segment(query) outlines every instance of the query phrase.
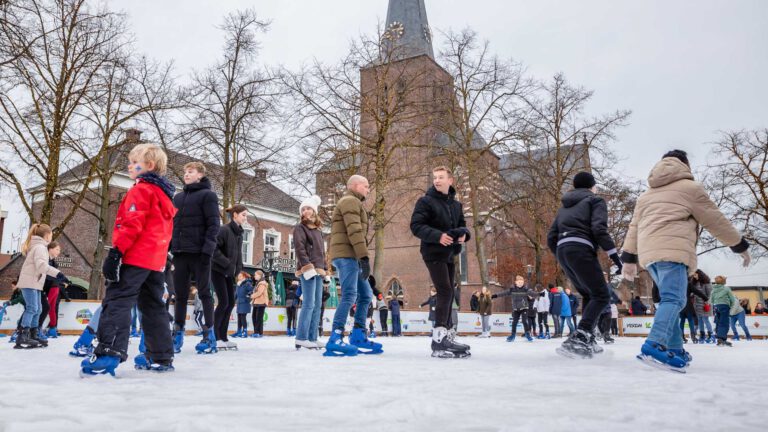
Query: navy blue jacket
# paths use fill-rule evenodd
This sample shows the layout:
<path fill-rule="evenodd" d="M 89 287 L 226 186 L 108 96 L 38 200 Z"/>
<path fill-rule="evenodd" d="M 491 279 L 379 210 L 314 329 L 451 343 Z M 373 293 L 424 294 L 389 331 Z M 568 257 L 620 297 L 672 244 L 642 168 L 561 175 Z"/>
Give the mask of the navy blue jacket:
<path fill-rule="evenodd" d="M 221 222 L 218 204 L 218 198 L 215 192 L 211 190 L 211 184 L 207 177 L 203 177 L 200 182 L 184 186 L 183 191 L 176 194 L 173 199 L 173 203 L 177 210 L 173 223 L 173 233 L 170 250 L 175 254 L 180 253 L 192 253 L 212 256 L 216 247 L 216 240 Z"/>
<path fill-rule="evenodd" d="M 250 296 L 253 291 L 253 286 L 252 282 L 250 278 L 246 278 L 237 286 L 236 293 L 237 314 L 246 314 L 251 311 Z"/>
<path fill-rule="evenodd" d="M 394 315 L 399 315 L 400 313 L 400 305 L 398 300 L 396 299 L 391 299 L 389 303 L 389 308 L 393 316 Z"/>
<path fill-rule="evenodd" d="M 549 294 L 550 298 L 550 314 L 555 315 L 561 315 L 562 310 L 563 294 L 558 291 L 553 293 L 551 290 Z"/>

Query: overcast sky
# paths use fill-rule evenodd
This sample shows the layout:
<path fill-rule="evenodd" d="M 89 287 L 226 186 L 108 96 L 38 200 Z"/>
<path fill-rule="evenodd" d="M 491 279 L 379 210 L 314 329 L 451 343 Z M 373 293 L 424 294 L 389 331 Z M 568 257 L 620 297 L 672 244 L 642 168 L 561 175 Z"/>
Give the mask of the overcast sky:
<path fill-rule="evenodd" d="M 523 62 L 529 74 L 542 80 L 562 70 L 570 81 L 596 91 L 588 112 L 595 115 L 621 109 L 633 110 L 629 126 L 620 130 L 615 148 L 621 159 L 619 170 L 635 179 L 644 179 L 652 166 L 667 149 L 680 148 L 690 152 L 692 165 L 703 165 L 718 130 L 768 127 L 768 84 L 768 2 L 760 0 L 727 1 L 603 1 L 426 0 L 428 18 L 433 31 L 436 52 L 441 48 L 441 31 L 471 27 L 491 43 L 491 48 L 497 55 Z M 139 51 L 161 61 L 174 59 L 179 76 L 202 68 L 218 59 L 223 37 L 216 28 L 225 13 L 252 6 L 262 18 L 273 21 L 269 33 L 263 35 L 262 61 L 268 64 L 295 67 L 314 58 L 330 63 L 342 57 L 355 35 L 374 32 L 378 22 L 386 19 L 387 0 L 272 0 L 268 1 L 110 0 L 108 7 L 128 13 Z M 730 274 L 734 285 L 757 284 L 768 285 L 768 262 L 741 272 L 734 257 L 713 255 L 703 259 L 700 267 L 710 274 Z M 11 232 L 24 222 L 18 212 L 14 212 L 3 240 L 3 251 L 9 248 Z M 13 207 L 6 194 L 2 202 L 4 208 Z"/>

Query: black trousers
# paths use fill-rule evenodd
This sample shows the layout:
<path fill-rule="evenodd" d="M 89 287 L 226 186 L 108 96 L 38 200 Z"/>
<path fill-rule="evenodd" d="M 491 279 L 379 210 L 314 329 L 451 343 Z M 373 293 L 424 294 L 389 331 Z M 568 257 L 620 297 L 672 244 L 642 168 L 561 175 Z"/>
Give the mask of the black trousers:
<path fill-rule="evenodd" d="M 324 301 L 321 307 L 320 317 L 318 327 L 318 335 L 322 336 L 323 334 L 323 324 L 325 308 L 325 303 Z"/>
<path fill-rule="evenodd" d="M 427 268 L 436 291 L 435 320 L 434 327 L 442 327 L 449 329 L 453 327 L 451 312 L 455 294 L 454 290 L 455 268 L 454 263 L 438 262 L 425 262 Z"/>
<path fill-rule="evenodd" d="M 266 307 L 265 305 L 254 305 L 252 313 L 252 320 L 254 329 L 253 332 L 255 334 L 263 334 L 263 320 L 264 314 Z"/>
<path fill-rule="evenodd" d="M 545 334 L 543 329 L 546 329 L 546 333 L 549 333 L 550 331 L 548 323 L 548 313 L 546 312 L 538 312 L 538 321 L 539 333 L 541 334 Z"/>
<path fill-rule="evenodd" d="M 185 326 L 190 289 L 190 283 L 194 280 L 198 290 L 198 295 L 203 305 L 204 327 L 214 328 L 214 306 L 210 287 L 211 269 L 211 258 L 202 254 L 179 253 L 173 256 L 173 283 L 176 294 L 175 313 L 174 311 L 175 323 L 181 330 Z"/>
<path fill-rule="evenodd" d="M 602 312 L 608 306 L 610 298 L 609 289 L 604 277 L 603 272 L 594 249 L 587 245 L 576 243 L 565 243 L 557 248 L 557 261 L 563 269 L 566 275 L 583 298 L 582 309 L 582 318 L 578 324 L 578 328 L 589 332 L 593 331 Z M 573 311 L 575 323 L 576 311 Z"/>
<path fill-rule="evenodd" d="M 245 313 L 238 313 L 238 331 L 245 330 L 247 331 L 247 314 Z"/>
<path fill-rule="evenodd" d="M 45 320 L 49 316 L 50 306 L 48 300 L 47 294 L 45 291 L 41 291 L 41 312 L 39 317 L 39 321 L 38 328 L 42 328 Z"/>
<path fill-rule="evenodd" d="M 536 334 L 536 315 L 530 315 L 530 312 L 528 315 L 529 327 L 530 331 L 534 334 Z"/>
<path fill-rule="evenodd" d="M 601 333 L 601 334 L 605 335 L 610 334 L 611 324 L 611 315 L 610 311 L 601 314 L 599 318 L 599 322 L 598 327 Z"/>
<path fill-rule="evenodd" d="M 287 321 L 287 328 L 290 329 L 295 329 L 296 327 L 297 313 L 297 308 L 294 306 L 289 306 L 291 307 L 286 307 Z"/>
<path fill-rule="evenodd" d="M 216 271 L 211 271 L 211 279 L 218 301 L 217 305 L 214 312 L 214 332 L 217 340 L 228 341 L 228 327 L 231 314 L 236 304 L 235 291 L 235 282 L 233 277 L 230 277 Z"/>
<path fill-rule="evenodd" d="M 618 328 L 618 318 L 611 318 L 611 331 L 612 335 L 617 336 L 618 336 L 619 333 Z"/>
<path fill-rule="evenodd" d="M 387 324 L 388 314 L 388 309 L 380 309 L 379 311 L 380 323 L 383 334 L 388 332 Z"/>
<path fill-rule="evenodd" d="M 154 361 L 165 362 L 173 359 L 173 344 L 163 298 L 164 290 L 164 281 L 163 272 L 154 271 L 124 264 L 120 270 L 120 281 L 107 286 L 97 333 L 99 344 L 95 350 L 96 354 L 119 356 L 122 362 L 126 360 L 131 322 L 131 309 L 138 301 L 138 308 L 142 315 L 142 328 L 144 332 L 146 355 Z"/>
<path fill-rule="evenodd" d="M 514 310 L 512 314 L 513 320 L 511 332 L 512 335 L 515 335 L 518 322 L 522 320 L 523 325 L 525 333 L 530 333 L 530 323 L 528 319 L 527 313 L 527 309 L 522 309 L 520 310 Z"/>

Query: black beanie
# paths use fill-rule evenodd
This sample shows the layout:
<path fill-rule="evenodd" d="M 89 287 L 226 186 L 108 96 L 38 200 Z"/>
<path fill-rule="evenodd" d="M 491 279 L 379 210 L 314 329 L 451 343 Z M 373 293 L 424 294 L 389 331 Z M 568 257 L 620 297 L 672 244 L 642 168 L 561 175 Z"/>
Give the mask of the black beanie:
<path fill-rule="evenodd" d="M 596 182 L 593 175 L 588 172 L 579 172 L 574 178 L 573 184 L 575 189 L 589 189 L 596 185 Z"/>
<path fill-rule="evenodd" d="M 684 163 L 688 166 L 690 166 L 689 161 L 687 157 L 687 153 L 685 151 L 679 150 L 673 150 L 668 152 L 662 157 L 665 158 L 670 157 L 674 157 L 678 159 Z"/>

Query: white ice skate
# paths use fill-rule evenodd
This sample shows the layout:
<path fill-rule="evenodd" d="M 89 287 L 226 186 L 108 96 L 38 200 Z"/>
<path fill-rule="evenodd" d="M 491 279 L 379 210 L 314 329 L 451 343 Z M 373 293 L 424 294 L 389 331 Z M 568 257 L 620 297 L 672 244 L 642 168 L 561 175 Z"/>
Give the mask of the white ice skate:
<path fill-rule="evenodd" d="M 312 350 L 319 350 L 321 347 L 315 342 L 310 341 L 306 340 L 302 340 L 296 339 L 295 342 L 295 347 L 297 351 L 301 350 L 303 347 L 303 349 Z"/>
<path fill-rule="evenodd" d="M 238 348 L 237 344 L 231 341 L 217 341 L 217 343 L 216 347 L 218 351 L 236 351 L 239 349 Z"/>

